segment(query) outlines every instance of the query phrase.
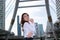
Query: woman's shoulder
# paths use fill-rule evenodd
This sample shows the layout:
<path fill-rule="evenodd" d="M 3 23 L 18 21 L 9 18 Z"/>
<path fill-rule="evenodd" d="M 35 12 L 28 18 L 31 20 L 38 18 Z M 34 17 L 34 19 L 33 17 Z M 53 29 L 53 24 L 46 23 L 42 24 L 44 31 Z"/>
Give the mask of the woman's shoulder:
<path fill-rule="evenodd" d="M 28 27 L 29 25 L 28 21 L 27 23 L 26 21 L 24 24 L 24 27 Z"/>
<path fill-rule="evenodd" d="M 23 24 L 26 25 L 30 23 L 26 22 Z"/>

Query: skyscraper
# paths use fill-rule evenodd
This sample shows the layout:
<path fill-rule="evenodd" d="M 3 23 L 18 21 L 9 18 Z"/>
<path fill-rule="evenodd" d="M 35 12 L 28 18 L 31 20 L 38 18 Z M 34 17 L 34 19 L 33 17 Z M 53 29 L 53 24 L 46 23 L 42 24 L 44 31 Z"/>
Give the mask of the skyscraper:
<path fill-rule="evenodd" d="M 36 28 L 36 37 L 43 37 L 44 34 L 43 25 L 42 24 L 35 23 L 35 28 Z M 40 40 L 40 39 L 34 39 L 34 40 Z M 42 40 L 42 39 L 41 39 Z"/>
<path fill-rule="evenodd" d="M 39 28 L 38 23 L 35 23 L 36 35 L 34 36 L 39 37 L 40 37 L 40 32 Z M 41 40 L 39 39 L 33 39 L 36 40 Z"/>
<path fill-rule="evenodd" d="M 0 29 L 5 29 L 5 0 L 0 0 Z"/>
<path fill-rule="evenodd" d="M 40 32 L 40 36 L 41 38 L 44 34 L 43 25 L 42 24 L 38 24 L 38 27 Z"/>
<path fill-rule="evenodd" d="M 42 37 L 44 33 L 43 26 L 42 24 L 34 23 L 36 24 L 35 29 L 36 27 L 36 36 L 38 37 Z M 37 36 L 37 34 L 38 34 L 38 35 Z"/>
<path fill-rule="evenodd" d="M 21 36 L 21 24 L 19 22 L 19 16 L 17 16 L 17 30 L 18 36 Z"/>
<path fill-rule="evenodd" d="M 36 37 L 39 37 L 40 33 L 39 35 L 38 23 L 35 23 L 36 33 Z M 37 34 L 38 34 L 38 35 L 37 36 Z"/>
<path fill-rule="evenodd" d="M 60 0 L 56 0 L 56 4 L 57 16 L 60 21 Z"/>

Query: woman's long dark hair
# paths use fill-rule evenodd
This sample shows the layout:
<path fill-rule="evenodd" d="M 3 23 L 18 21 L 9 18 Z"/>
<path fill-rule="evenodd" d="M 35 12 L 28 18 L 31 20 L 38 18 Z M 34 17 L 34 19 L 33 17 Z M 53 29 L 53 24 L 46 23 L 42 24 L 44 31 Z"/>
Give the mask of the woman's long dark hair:
<path fill-rule="evenodd" d="M 24 13 L 23 13 L 21 17 L 21 23 L 23 28 L 24 23 L 28 21 L 25 21 L 23 17 L 25 14 L 28 16 L 30 16 L 26 13 Z"/>

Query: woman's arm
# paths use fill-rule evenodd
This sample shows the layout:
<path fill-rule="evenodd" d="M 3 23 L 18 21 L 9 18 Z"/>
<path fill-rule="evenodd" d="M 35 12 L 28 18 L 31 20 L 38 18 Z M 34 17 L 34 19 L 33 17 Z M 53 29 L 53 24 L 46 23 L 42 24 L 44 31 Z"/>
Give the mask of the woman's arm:
<path fill-rule="evenodd" d="M 29 39 L 31 37 L 33 33 L 31 32 L 29 32 L 27 36 Z"/>
<path fill-rule="evenodd" d="M 34 34 L 30 31 L 29 27 L 31 26 L 26 22 L 24 24 L 24 31 L 26 32 L 26 36 L 29 38 Z"/>

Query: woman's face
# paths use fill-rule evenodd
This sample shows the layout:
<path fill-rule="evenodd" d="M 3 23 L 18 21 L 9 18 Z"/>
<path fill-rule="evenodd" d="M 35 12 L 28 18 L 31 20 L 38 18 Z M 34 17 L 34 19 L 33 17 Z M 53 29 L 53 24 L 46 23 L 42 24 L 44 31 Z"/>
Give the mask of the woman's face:
<path fill-rule="evenodd" d="M 23 17 L 23 18 L 25 21 L 29 21 L 29 15 L 28 14 L 24 14 Z"/>

